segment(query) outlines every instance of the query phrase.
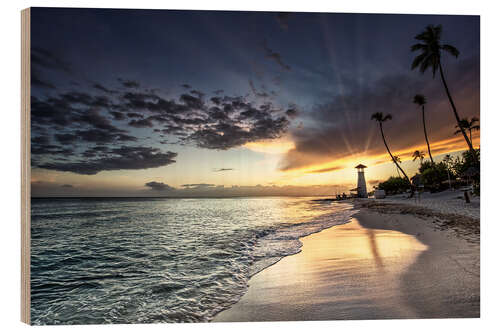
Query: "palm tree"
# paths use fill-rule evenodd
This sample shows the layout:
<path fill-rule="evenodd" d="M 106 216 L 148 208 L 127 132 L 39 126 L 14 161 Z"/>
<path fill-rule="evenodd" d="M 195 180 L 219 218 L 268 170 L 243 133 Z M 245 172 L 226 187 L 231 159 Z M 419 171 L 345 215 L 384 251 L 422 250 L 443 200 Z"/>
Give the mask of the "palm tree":
<path fill-rule="evenodd" d="M 394 159 L 399 165 L 402 162 L 399 156 L 395 155 L 394 154 Z M 398 168 L 396 166 L 397 174 L 398 172 L 398 177 L 401 177 L 400 173 Z"/>
<path fill-rule="evenodd" d="M 433 165 L 434 163 L 432 156 L 429 142 L 426 129 L 425 113 L 425 109 L 426 99 L 424 95 L 418 94 L 414 96 L 413 102 L 422 108 L 422 117 L 424 133 L 425 138 L 427 145 L 430 160 Z"/>
<path fill-rule="evenodd" d="M 417 150 L 413 153 L 412 158 L 413 156 L 413 161 L 418 160 L 416 159 L 420 159 L 420 165 L 422 165 L 422 163 L 425 157 L 425 153 L 422 151 Z"/>
<path fill-rule="evenodd" d="M 449 185 L 450 190 L 452 188 L 451 183 L 450 171 L 450 167 L 453 162 L 451 155 L 447 154 L 443 159 L 442 161 L 446 166 L 448 179 Z"/>
<path fill-rule="evenodd" d="M 461 125 L 464 129 L 469 131 L 469 136 L 471 144 L 472 144 L 472 131 L 474 130 L 478 131 L 480 128 L 480 126 L 475 124 L 479 122 L 479 119 L 475 117 L 473 117 L 469 122 L 468 118 L 461 119 Z M 460 129 L 459 129 L 453 134 L 457 134 L 461 132 Z M 455 126 L 456 128 L 460 128 L 458 127 L 460 126 Z"/>
<path fill-rule="evenodd" d="M 457 124 L 473 156 L 477 161 L 476 153 L 464 129 L 460 123 L 460 118 L 451 95 L 445 78 L 441 61 L 441 51 L 447 52 L 457 58 L 460 52 L 453 46 L 448 44 L 441 44 L 442 25 L 428 25 L 423 32 L 415 36 L 415 39 L 419 41 L 411 47 L 411 51 L 421 51 L 421 53 L 415 57 L 411 66 L 412 70 L 418 67 L 421 73 L 424 73 L 430 66 L 432 69 L 433 79 L 437 70 L 439 69 L 440 76 L 457 122 Z"/>
<path fill-rule="evenodd" d="M 411 184 L 409 177 L 407 175 L 398 163 L 394 156 L 392 154 L 387 144 L 383 130 L 383 128 L 382 123 L 393 118 L 391 114 L 384 115 L 384 114 L 380 112 L 377 112 L 372 114 L 371 119 L 376 121 L 378 122 L 382 138 L 385 146 L 393 162 L 396 166 L 401 172 L 409 183 Z"/>

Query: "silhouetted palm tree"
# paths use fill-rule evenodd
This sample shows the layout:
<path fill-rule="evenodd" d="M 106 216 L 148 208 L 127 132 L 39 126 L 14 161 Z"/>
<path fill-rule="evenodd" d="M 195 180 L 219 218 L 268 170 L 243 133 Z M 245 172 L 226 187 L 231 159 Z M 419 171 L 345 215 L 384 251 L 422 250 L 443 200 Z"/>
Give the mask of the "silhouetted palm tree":
<path fill-rule="evenodd" d="M 475 130 L 479 130 L 480 128 L 480 126 L 475 124 L 479 122 L 479 119 L 475 117 L 473 117 L 469 122 L 468 118 L 461 119 L 461 125 L 464 129 L 469 131 L 469 136 L 471 144 L 472 144 L 472 131 Z M 459 126 L 454 126 L 459 129 L 453 134 L 457 134 L 461 132 L 461 131 L 459 128 Z"/>
<path fill-rule="evenodd" d="M 425 112 L 425 108 L 426 100 L 425 96 L 418 94 L 414 96 L 413 102 L 422 108 L 422 117 L 424 133 L 425 138 L 427 145 L 430 160 L 433 165 L 434 163 L 432 156 L 429 142 L 426 129 Z"/>
<path fill-rule="evenodd" d="M 459 55 L 459 51 L 453 46 L 448 44 L 441 44 L 442 25 L 428 25 L 422 33 L 419 34 L 414 38 L 420 42 L 411 46 L 411 51 L 422 51 L 419 55 L 415 57 L 411 66 L 412 70 L 418 67 L 421 73 L 424 73 L 430 66 L 434 77 L 437 70 L 439 69 L 440 76 L 457 122 L 457 123 L 472 154 L 477 161 L 477 155 L 464 129 L 460 123 L 460 118 L 451 95 L 445 78 L 441 61 L 441 51 L 447 52 L 456 57 Z"/>
<path fill-rule="evenodd" d="M 395 155 L 394 154 L 394 159 L 399 165 L 402 162 L 399 156 Z M 397 174 L 398 172 L 398 177 L 401 177 L 400 173 L 398 168 L 396 166 Z"/>
<path fill-rule="evenodd" d="M 420 159 L 420 165 L 422 165 L 422 163 L 425 157 L 425 153 L 422 151 L 417 150 L 413 153 L 412 158 L 413 156 L 413 161 L 418 160 L 416 159 Z"/>
<path fill-rule="evenodd" d="M 446 165 L 448 179 L 449 185 L 450 190 L 452 188 L 451 183 L 450 168 L 453 162 L 452 156 L 448 154 L 443 158 L 442 162 Z"/>
<path fill-rule="evenodd" d="M 382 138 L 385 146 L 393 162 L 396 166 L 401 172 L 410 184 L 411 184 L 409 177 L 407 175 L 398 163 L 394 156 L 392 154 L 387 144 L 383 130 L 383 128 L 382 123 L 393 118 L 391 114 L 384 115 L 384 114 L 380 112 L 377 112 L 372 114 L 371 119 L 376 121 L 378 122 Z"/>

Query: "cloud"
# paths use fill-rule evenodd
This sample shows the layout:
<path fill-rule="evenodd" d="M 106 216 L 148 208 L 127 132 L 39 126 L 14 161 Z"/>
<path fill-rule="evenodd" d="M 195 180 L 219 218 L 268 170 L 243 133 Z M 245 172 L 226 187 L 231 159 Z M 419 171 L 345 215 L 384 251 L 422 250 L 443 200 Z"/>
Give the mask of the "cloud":
<path fill-rule="evenodd" d="M 262 92 L 260 92 L 256 89 L 252 80 L 249 80 L 249 84 L 251 89 L 253 93 L 256 97 L 265 98 L 269 97 L 269 94 L 264 91 Z"/>
<path fill-rule="evenodd" d="M 120 78 L 118 78 L 118 80 L 122 85 L 123 87 L 128 88 L 139 88 L 140 86 L 139 82 L 132 80 L 128 80 Z"/>
<path fill-rule="evenodd" d="M 296 118 L 299 115 L 298 106 L 294 104 L 291 104 L 285 112 L 288 117 L 292 119 Z"/>
<path fill-rule="evenodd" d="M 291 71 L 291 67 L 283 62 L 282 57 L 279 53 L 274 51 L 267 46 L 267 42 L 265 41 L 264 40 L 263 47 L 266 53 L 266 57 L 273 60 L 276 63 L 283 69 L 287 71 Z"/>
<path fill-rule="evenodd" d="M 155 191 L 172 191 L 176 189 L 162 182 L 151 181 L 151 182 L 146 183 L 145 186 L 150 188 Z"/>
<path fill-rule="evenodd" d="M 118 92 L 116 90 L 112 90 L 105 87 L 100 84 L 97 83 L 92 86 L 92 87 L 103 92 L 109 94 L 113 94 Z"/>
<path fill-rule="evenodd" d="M 127 147 L 123 146 L 119 148 L 110 149 L 106 156 L 94 159 L 84 160 L 73 162 L 60 163 L 54 162 L 37 165 L 37 167 L 52 170 L 67 172 L 71 172 L 86 175 L 93 175 L 102 171 L 123 170 L 133 170 L 153 168 L 164 166 L 175 163 L 174 157 L 178 154 L 170 151 L 162 152 L 158 148 L 144 147 Z"/>
<path fill-rule="evenodd" d="M 71 89 L 64 91 L 55 88 L 50 94 L 33 95 L 31 99 L 32 143 L 32 154 L 37 157 L 32 164 L 41 168 L 85 174 L 95 174 L 104 170 L 137 169 L 161 166 L 173 163 L 173 155 L 146 156 L 144 160 L 135 161 L 128 156 L 117 153 L 121 145 L 128 142 L 136 142 L 140 139 L 133 134 L 137 128 L 152 131 L 148 138 L 163 144 L 168 142 L 208 149 L 226 150 L 242 146 L 250 142 L 278 138 L 288 130 L 289 118 L 294 117 L 294 112 L 274 105 L 270 101 L 262 102 L 248 101 L 248 95 L 236 96 L 223 96 L 223 90 L 216 90 L 213 95 L 209 96 L 187 84 L 181 85 L 189 91 L 182 93 L 175 98 L 165 98 L 158 93 L 162 90 L 141 86 L 140 82 L 118 78 L 117 86 L 109 87 L 97 82 L 87 85 L 78 85 L 78 90 Z M 39 51 L 38 62 L 48 68 L 70 71 L 70 67 L 59 59 L 51 58 L 45 53 Z M 268 93 L 255 90 L 256 96 L 265 97 Z M 177 141 L 166 140 L 165 135 L 176 137 Z"/>
<path fill-rule="evenodd" d="M 345 168 L 342 166 L 335 166 L 337 167 L 333 167 L 318 169 L 309 171 L 306 173 L 323 173 L 330 172 L 342 169 Z"/>
<path fill-rule="evenodd" d="M 191 189 L 195 188 L 197 189 L 202 188 L 206 188 L 213 187 L 216 185 L 214 184 L 198 183 L 200 184 L 185 184 L 181 185 L 182 187 Z"/>
<path fill-rule="evenodd" d="M 217 168 L 219 169 L 214 169 L 213 172 L 219 172 L 232 171 L 236 169 L 231 168 Z"/>

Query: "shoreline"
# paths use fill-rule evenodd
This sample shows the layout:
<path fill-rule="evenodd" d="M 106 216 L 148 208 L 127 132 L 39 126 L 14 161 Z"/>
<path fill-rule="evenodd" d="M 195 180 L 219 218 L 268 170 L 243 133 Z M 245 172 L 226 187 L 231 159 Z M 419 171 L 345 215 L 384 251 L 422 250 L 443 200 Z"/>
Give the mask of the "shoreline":
<path fill-rule="evenodd" d="M 248 290 L 236 304 L 216 315 L 212 322 L 362 319 L 430 318 L 470 318 L 479 317 L 479 221 L 466 216 L 442 214 L 426 208 L 403 204 L 363 200 L 354 200 L 354 209 L 358 211 L 347 224 L 334 226 L 299 239 L 303 244 L 301 252 L 284 258 L 251 277 Z"/>

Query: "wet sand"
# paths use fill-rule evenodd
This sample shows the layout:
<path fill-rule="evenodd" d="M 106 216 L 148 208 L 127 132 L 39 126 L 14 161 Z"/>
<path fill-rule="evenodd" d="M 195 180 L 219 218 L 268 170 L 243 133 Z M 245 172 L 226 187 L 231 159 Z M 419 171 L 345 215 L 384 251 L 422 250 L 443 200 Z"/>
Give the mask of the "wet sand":
<path fill-rule="evenodd" d="M 301 253 L 284 258 L 279 262 L 250 278 L 248 292 L 231 308 L 215 316 L 214 322 L 360 319 L 479 317 L 479 244 L 457 236 L 453 230 L 438 230 L 433 221 L 411 215 L 387 214 L 361 208 L 350 223 L 330 228 L 301 239 L 303 245 Z"/>

